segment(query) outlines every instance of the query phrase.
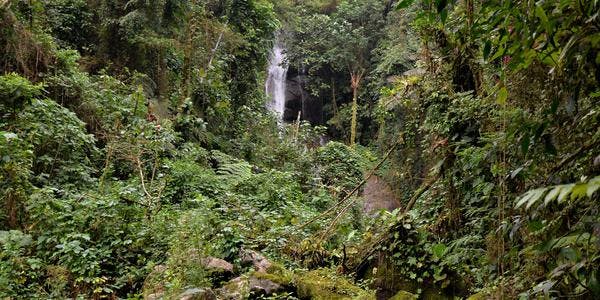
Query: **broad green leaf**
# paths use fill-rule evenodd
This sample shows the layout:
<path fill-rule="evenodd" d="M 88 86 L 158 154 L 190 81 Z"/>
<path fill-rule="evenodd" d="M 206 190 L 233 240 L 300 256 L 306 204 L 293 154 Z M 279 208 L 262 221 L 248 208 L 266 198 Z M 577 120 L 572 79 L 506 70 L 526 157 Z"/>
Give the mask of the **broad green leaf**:
<path fill-rule="evenodd" d="M 445 9 L 448 3 L 448 0 L 436 0 L 436 4 L 437 12 L 440 13 Z"/>
<path fill-rule="evenodd" d="M 576 262 L 577 261 L 579 257 L 578 253 L 574 249 L 570 247 L 565 247 L 567 248 L 563 248 L 560 250 L 560 254 L 567 259 L 571 261 Z"/>
<path fill-rule="evenodd" d="M 540 20 L 542 24 L 545 29 L 547 34 L 551 34 L 551 28 L 548 17 L 547 17 L 546 13 L 543 8 L 539 5 L 537 5 L 535 9 L 535 13 L 536 15 Z"/>
<path fill-rule="evenodd" d="M 527 135 L 524 135 L 521 141 L 521 150 L 523 154 L 527 153 L 529 148 L 531 139 L 529 135 L 530 134 L 525 134 Z"/>
<path fill-rule="evenodd" d="M 447 9 L 443 9 L 439 14 L 440 14 L 440 18 L 443 24 L 445 24 L 447 19 L 448 14 L 448 10 Z"/>
<path fill-rule="evenodd" d="M 490 60 L 490 61 L 494 61 L 495 60 L 503 55 L 504 55 L 506 49 L 504 47 L 500 47 L 495 53 Z"/>
<path fill-rule="evenodd" d="M 529 222 L 528 221 L 528 226 L 527 226 L 530 231 L 535 232 L 540 230 L 544 228 L 544 224 L 541 221 L 537 220 L 533 220 Z"/>
<path fill-rule="evenodd" d="M 556 239 L 553 240 L 552 245 L 552 249 L 558 249 L 563 248 L 568 246 L 572 246 L 576 245 L 580 243 L 587 243 L 589 239 L 590 242 L 595 242 L 596 238 L 592 238 L 590 241 L 590 234 L 586 232 L 583 233 L 570 235 Z"/>
<path fill-rule="evenodd" d="M 490 40 L 486 41 L 483 50 L 483 55 L 484 59 L 487 59 L 489 56 L 491 52 L 491 48 L 492 44 Z"/>
<path fill-rule="evenodd" d="M 408 7 L 413 4 L 415 0 L 403 0 L 396 5 L 396 9 L 403 9 Z"/>

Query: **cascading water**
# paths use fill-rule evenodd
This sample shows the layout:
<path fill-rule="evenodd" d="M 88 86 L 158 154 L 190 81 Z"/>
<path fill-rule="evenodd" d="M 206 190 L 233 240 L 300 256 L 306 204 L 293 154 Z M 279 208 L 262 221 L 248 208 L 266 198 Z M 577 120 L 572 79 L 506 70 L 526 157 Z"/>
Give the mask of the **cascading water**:
<path fill-rule="evenodd" d="M 265 90 L 270 100 L 267 106 L 270 110 L 276 113 L 280 122 L 282 122 L 285 109 L 286 97 L 286 80 L 288 68 L 284 63 L 285 57 L 284 50 L 280 42 L 276 42 L 272 50 L 269 61 L 268 76 L 265 85 Z"/>

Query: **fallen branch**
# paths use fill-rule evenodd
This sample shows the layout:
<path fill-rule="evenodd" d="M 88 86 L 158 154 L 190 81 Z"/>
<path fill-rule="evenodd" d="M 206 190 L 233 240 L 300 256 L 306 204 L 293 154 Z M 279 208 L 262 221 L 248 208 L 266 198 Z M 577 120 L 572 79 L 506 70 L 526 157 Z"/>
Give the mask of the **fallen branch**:
<path fill-rule="evenodd" d="M 384 157 L 368 174 L 355 188 L 340 201 L 325 211 L 299 226 L 297 229 L 301 229 L 307 226 L 317 220 L 321 218 L 326 216 L 342 205 L 345 202 L 362 187 L 383 164 L 396 147 L 404 140 L 401 136 L 400 138 L 388 151 Z"/>
<path fill-rule="evenodd" d="M 338 207 L 347 200 L 365 184 L 383 164 L 389 157 L 390 155 L 400 143 L 404 139 L 400 139 L 391 147 L 383 158 L 357 186 L 341 201 L 334 207 Z M 336 224 L 338 220 L 344 215 L 351 206 L 355 203 L 356 199 L 353 199 L 341 210 L 330 224 L 327 229 L 321 237 L 322 241 Z"/>
<path fill-rule="evenodd" d="M 364 266 L 370 256 L 376 251 L 374 246 L 380 243 L 388 237 L 391 232 L 390 232 L 407 214 L 413 208 L 415 204 L 417 199 L 421 196 L 441 177 L 441 173 L 439 171 L 435 176 L 423 183 L 419 189 L 414 193 L 406 207 L 403 210 L 396 218 L 396 222 L 382 233 L 368 246 L 363 249 L 369 249 L 367 253 L 358 256 L 363 258 L 354 271 L 358 274 L 360 269 Z"/>
<path fill-rule="evenodd" d="M 440 175 L 439 171 L 434 177 L 426 181 L 413 195 L 406 206 L 403 210 L 403 214 L 405 214 L 411 210 L 415 204 L 417 199 L 424 193 L 439 179 Z"/>

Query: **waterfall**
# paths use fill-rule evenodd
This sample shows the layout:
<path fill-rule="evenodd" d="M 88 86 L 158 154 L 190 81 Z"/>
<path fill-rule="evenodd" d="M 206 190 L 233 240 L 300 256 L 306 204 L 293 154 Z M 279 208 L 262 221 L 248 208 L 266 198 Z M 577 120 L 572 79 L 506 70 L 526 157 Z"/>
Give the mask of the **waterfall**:
<path fill-rule="evenodd" d="M 284 63 L 285 58 L 284 49 L 279 41 L 275 43 L 270 56 L 268 71 L 268 76 L 265 85 L 265 90 L 270 100 L 267 106 L 270 110 L 276 113 L 280 122 L 282 122 L 285 109 L 286 97 L 286 87 L 287 67 Z"/>

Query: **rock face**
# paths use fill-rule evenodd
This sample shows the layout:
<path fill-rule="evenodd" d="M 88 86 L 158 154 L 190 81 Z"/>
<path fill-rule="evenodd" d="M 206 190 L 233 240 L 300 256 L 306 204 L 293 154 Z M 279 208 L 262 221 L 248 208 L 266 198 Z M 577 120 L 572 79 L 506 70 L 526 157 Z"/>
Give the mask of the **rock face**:
<path fill-rule="evenodd" d="M 265 257 L 261 254 L 255 251 L 246 249 L 241 249 L 239 254 L 241 261 L 242 265 L 252 265 L 256 271 L 266 273 L 268 269 L 272 266 L 272 263 Z"/>
<path fill-rule="evenodd" d="M 377 214 L 382 209 L 390 211 L 400 207 L 400 202 L 395 196 L 390 186 L 383 180 L 376 176 L 372 176 L 365 185 L 363 193 L 364 202 L 363 209 L 365 213 L 372 216 Z"/>
<path fill-rule="evenodd" d="M 298 116 L 298 112 L 301 112 L 301 119 L 306 120 L 314 124 L 323 124 L 323 105 L 322 100 L 311 95 L 306 89 L 309 80 L 308 76 L 294 66 L 290 66 L 287 76 L 286 87 L 286 101 L 283 119 L 287 122 L 295 122 Z"/>
<path fill-rule="evenodd" d="M 189 289 L 180 294 L 177 298 L 180 300 L 215 300 L 217 299 L 216 295 L 211 289 L 193 288 L 194 289 Z"/>

